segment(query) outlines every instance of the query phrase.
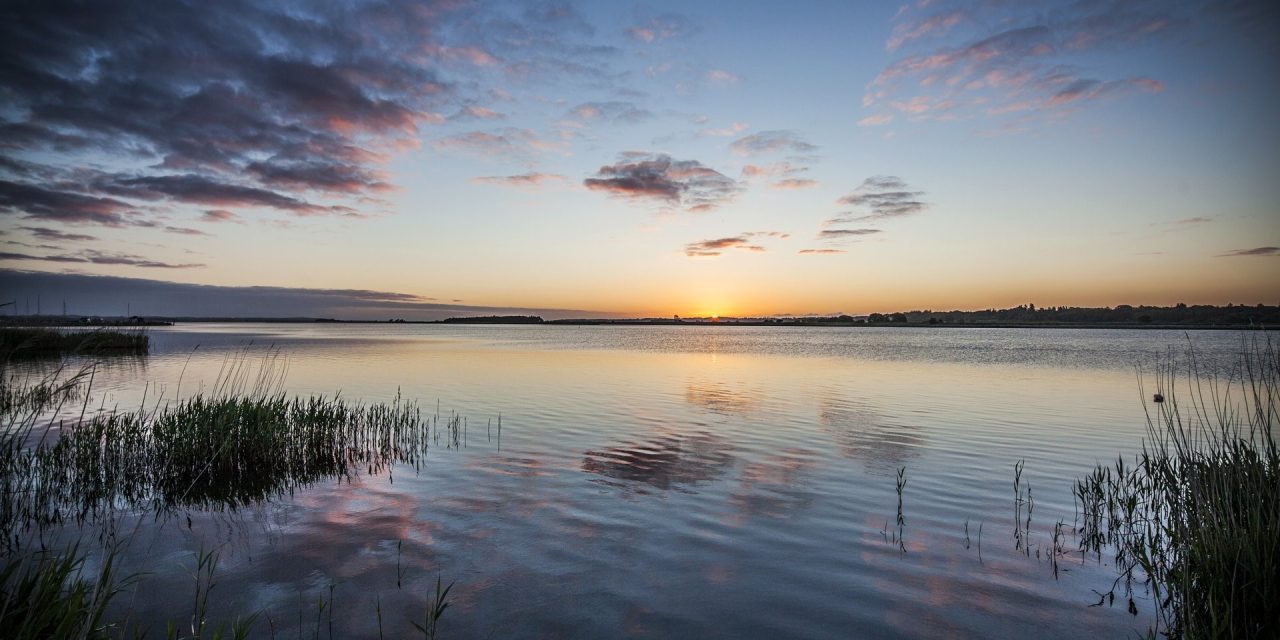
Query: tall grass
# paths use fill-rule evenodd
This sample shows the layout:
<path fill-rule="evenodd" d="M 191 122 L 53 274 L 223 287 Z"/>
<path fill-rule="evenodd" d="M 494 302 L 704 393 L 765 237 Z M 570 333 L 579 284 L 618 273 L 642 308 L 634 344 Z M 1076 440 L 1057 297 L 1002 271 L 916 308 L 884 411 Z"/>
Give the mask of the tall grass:
<path fill-rule="evenodd" d="M 0 501 L 0 524 L 43 527 L 71 520 L 82 521 L 108 515 L 119 509 L 146 509 L 160 513 L 176 508 L 227 509 L 286 495 L 325 478 L 348 479 L 361 473 L 382 473 L 395 464 L 408 464 L 419 470 L 426 452 L 431 423 L 423 418 L 417 404 L 398 397 L 390 403 L 363 405 L 336 398 L 317 397 L 288 399 L 284 396 L 200 395 L 152 412 L 94 414 L 29 447 L 0 446 L 0 493 L 22 499 Z"/>
<path fill-rule="evenodd" d="M 1280 354 L 1269 336 L 1244 339 L 1238 366 L 1224 374 L 1202 370 L 1190 347 L 1185 370 L 1171 359 L 1157 370 L 1151 404 L 1147 404 L 1148 438 L 1131 465 L 1121 457 L 1112 465 L 1101 465 L 1075 485 L 1075 497 L 1084 517 L 1081 530 L 1081 550 L 1101 557 L 1104 550 L 1114 553 L 1120 576 L 1101 600 L 1113 603 L 1118 591 L 1135 614 L 1134 586 L 1146 586 L 1158 608 L 1156 632 L 1177 638 L 1272 638 L 1280 636 L 1280 492 L 1280 461 L 1275 432 L 1280 416 Z"/>
<path fill-rule="evenodd" d="M 64 523 L 104 522 L 110 530 L 117 510 L 161 514 L 174 508 L 229 509 L 287 494 L 320 480 L 386 472 L 401 463 L 420 470 L 430 440 L 438 438 L 441 425 L 450 447 L 465 439 L 465 419 L 455 414 L 424 418 L 417 404 L 397 396 L 392 402 L 365 405 L 333 397 L 287 398 L 282 390 L 285 368 L 273 352 L 256 368 L 243 357 L 230 358 L 211 388 L 170 405 L 126 413 L 107 411 L 85 414 L 93 368 L 66 376 L 60 369 L 38 380 L 11 375 L 0 360 L 0 623 L 0 638 L 96 638 L 146 634 L 119 621 L 103 622 L 110 600 L 140 576 L 118 577 L 115 568 L 120 547 L 108 545 L 95 555 L 99 569 L 88 571 L 90 555 L 75 545 L 60 549 L 23 550 L 25 540 Z M 189 625 L 167 625 L 163 637 L 240 638 L 248 633 L 257 615 L 239 617 L 229 626 L 210 626 L 209 593 L 213 589 L 217 552 L 199 553 L 194 571 L 195 592 Z M 422 626 L 424 635 L 435 637 L 449 591 L 438 587 Z M 71 400 L 74 419 L 58 418 Z M 318 609 L 332 611 L 332 587 L 329 600 Z M 104 540 L 116 540 L 114 533 L 104 532 Z M 404 574 L 397 570 L 397 587 Z"/>
<path fill-rule="evenodd" d="M 16 357 L 28 356 L 87 355 L 114 354 L 146 354 L 149 348 L 150 337 L 142 330 L 74 330 L 64 331 L 46 328 L 26 328 L 0 327 L 0 354 Z"/>
<path fill-rule="evenodd" d="M 115 574 L 114 563 L 115 553 L 109 550 L 101 567 L 95 572 L 86 572 L 86 556 L 74 546 L 62 552 L 42 551 L 9 558 L 0 570 L 0 635 L 14 640 L 29 639 L 105 637 L 109 625 L 104 622 L 104 613 L 111 599 L 129 584 L 130 580 L 119 580 Z"/>

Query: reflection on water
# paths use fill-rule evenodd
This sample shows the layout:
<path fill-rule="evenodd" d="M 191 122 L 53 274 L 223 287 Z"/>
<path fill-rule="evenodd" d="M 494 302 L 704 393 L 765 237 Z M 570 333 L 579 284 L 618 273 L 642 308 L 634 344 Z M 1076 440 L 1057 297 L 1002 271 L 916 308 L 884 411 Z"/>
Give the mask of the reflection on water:
<path fill-rule="evenodd" d="M 524 327 L 282 324 L 177 326 L 153 331 L 154 353 L 145 360 L 110 360 L 97 368 L 89 408 L 154 406 L 211 387 L 229 356 L 274 345 L 288 361 L 287 393 L 383 402 L 402 397 L 469 416 L 469 433 L 462 448 L 427 447 L 416 467 L 398 464 L 387 474 L 318 482 L 280 500 L 219 513 L 195 507 L 170 520 L 137 514 L 118 528 L 135 532 L 121 571 L 148 573 L 119 604 L 156 628 L 190 608 L 190 559 L 201 547 L 224 551 L 210 605 L 215 611 L 263 612 L 258 636 L 294 636 L 334 585 L 335 638 L 378 638 L 375 605 L 382 604 L 385 638 L 410 636 L 409 616 L 422 612 L 439 576 L 458 585 L 441 630 L 447 637 L 717 637 L 750 638 L 1121 636 L 1143 630 L 1146 619 L 1088 603 L 1113 577 L 1106 566 L 1079 562 L 1055 580 L 1047 561 L 1013 549 L 1009 488 L 1014 461 L 1026 459 L 1025 480 L 1035 487 L 1036 518 L 1027 532 L 1029 545 L 1047 548 L 1057 519 L 1072 521 L 1071 481 L 1101 460 L 1136 448 L 1145 430 L 1132 367 L 1185 340 L 1182 332 L 681 327 Z M 894 469 L 907 467 L 905 554 L 881 537 L 896 508 Z M 1210 359 L 1228 360 L 1239 336 L 1205 332 L 1191 337 Z M 965 543 L 965 522 L 985 530 L 982 560 Z M 502 415 L 501 445 L 493 427 Z"/>
<path fill-rule="evenodd" d="M 701 406 L 710 412 L 726 415 L 733 414 L 743 415 L 753 412 L 762 401 L 764 393 L 757 389 L 745 389 L 717 381 L 692 379 L 687 383 L 686 401 L 693 405 Z"/>
<path fill-rule="evenodd" d="M 634 483 L 641 483 L 660 490 L 688 491 L 692 485 L 711 480 L 725 473 L 734 464 L 734 457 L 728 453 L 726 444 L 704 432 L 685 436 L 670 434 L 639 442 L 635 442 L 586 452 L 582 464 L 582 471 L 600 476 L 595 482 L 643 493 L 644 489 L 637 489 Z"/>
<path fill-rule="evenodd" d="M 825 397 L 820 399 L 818 427 L 831 436 L 842 456 L 859 459 L 870 466 L 882 469 L 897 469 L 920 455 L 926 443 L 919 427 L 891 424 L 888 419 L 864 405 L 842 399 Z"/>
<path fill-rule="evenodd" d="M 741 518 L 735 521 L 741 524 L 754 517 L 783 518 L 808 506 L 815 497 L 814 491 L 806 486 L 804 476 L 815 467 L 820 456 L 816 452 L 805 449 L 789 449 L 745 463 L 738 479 L 738 487 L 730 494 L 730 500 Z"/>

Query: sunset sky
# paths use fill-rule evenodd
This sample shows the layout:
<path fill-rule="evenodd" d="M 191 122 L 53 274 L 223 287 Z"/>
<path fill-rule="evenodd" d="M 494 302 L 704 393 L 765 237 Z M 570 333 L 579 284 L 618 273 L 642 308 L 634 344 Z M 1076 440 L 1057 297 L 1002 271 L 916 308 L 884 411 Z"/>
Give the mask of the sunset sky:
<path fill-rule="evenodd" d="M 423 305 L 421 316 L 439 316 L 440 305 L 606 312 L 632 316 L 789 314 L 1062 305 L 1280 303 L 1280 21 L 1275 2 L 812 2 L 479 3 L 467 2 L 138 2 L 76 7 L 56 1 L 6 3 L 0 30 L 0 279 L 16 283 L 25 272 L 88 274 L 224 287 L 353 290 L 368 299 Z M 58 279 L 41 278 L 53 301 Z"/>

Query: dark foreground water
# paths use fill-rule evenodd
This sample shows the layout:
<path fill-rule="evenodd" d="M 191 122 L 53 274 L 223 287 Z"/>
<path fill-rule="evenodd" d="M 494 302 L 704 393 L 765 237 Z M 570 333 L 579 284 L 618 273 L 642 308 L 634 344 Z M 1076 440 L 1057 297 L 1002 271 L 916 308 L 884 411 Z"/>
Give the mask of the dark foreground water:
<path fill-rule="evenodd" d="M 160 633 L 166 620 L 189 623 L 196 551 L 221 549 L 210 603 L 213 622 L 262 611 L 254 629 L 262 637 L 329 637 L 378 637 L 378 601 L 385 638 L 406 637 L 423 614 L 438 577 L 455 584 L 440 632 L 446 638 L 571 637 L 1122 637 L 1147 628 L 1152 603 L 1139 599 L 1137 618 L 1124 605 L 1089 607 L 1114 579 L 1108 560 L 1061 555 L 1056 579 L 1050 559 L 1055 524 L 1063 521 L 1067 548 L 1074 549 L 1072 483 L 1096 464 L 1136 450 L 1146 427 L 1135 368 L 1191 340 L 1208 363 L 1231 361 L 1242 337 L 1234 332 L 978 329 L 310 325 L 226 325 L 155 328 L 152 356 L 101 363 L 95 374 L 91 406 L 132 408 L 210 388 L 229 360 L 256 362 L 273 346 L 287 365 L 287 392 L 379 401 L 401 395 L 467 418 L 465 448 L 432 447 L 423 469 L 314 485 L 292 497 L 238 511 L 126 518 L 119 524 L 129 535 L 125 571 L 146 573 L 118 602 L 118 612 Z M 1021 459 L 1035 500 L 1027 549 L 1015 542 L 1014 466 Z M 904 527 L 898 544 L 896 473 L 905 466 Z M 317 622 L 317 601 L 330 603 Z"/>

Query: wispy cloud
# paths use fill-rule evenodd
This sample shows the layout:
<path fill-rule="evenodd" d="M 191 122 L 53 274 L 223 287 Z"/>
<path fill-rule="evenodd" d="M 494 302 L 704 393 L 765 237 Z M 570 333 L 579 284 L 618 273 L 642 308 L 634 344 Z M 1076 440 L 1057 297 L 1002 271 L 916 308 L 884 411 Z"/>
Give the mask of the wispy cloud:
<path fill-rule="evenodd" d="M 886 50 L 891 52 L 895 51 L 905 43 L 928 37 L 934 37 L 942 35 L 967 18 L 967 13 L 961 9 L 956 9 L 929 15 L 919 19 L 900 22 L 893 29 L 886 43 Z"/>
<path fill-rule="evenodd" d="M 1238 249 L 1219 254 L 1215 257 L 1240 257 L 1263 256 L 1280 256 L 1280 247 L 1270 246 L 1247 249 Z"/>
<path fill-rule="evenodd" d="M 463 107 L 449 119 L 453 120 L 476 119 L 485 120 L 497 120 L 504 119 L 506 115 L 490 108 L 478 105 L 471 104 Z"/>
<path fill-rule="evenodd" d="M 624 30 L 625 35 L 636 41 L 647 44 L 658 42 L 679 36 L 688 34 L 692 30 L 690 20 L 685 16 L 678 14 L 666 13 L 643 21 Z"/>
<path fill-rule="evenodd" d="M 811 188 L 819 185 L 816 180 L 804 178 L 789 178 L 774 182 L 770 186 L 775 189 L 789 190 L 793 190 Z"/>
<path fill-rule="evenodd" d="M 213 235 L 198 229 L 191 228 L 165 225 L 162 230 L 168 233 L 170 233 L 181 235 L 200 236 L 209 236 Z"/>
<path fill-rule="evenodd" d="M 729 127 L 715 128 L 707 128 L 699 131 L 699 136 L 728 137 L 737 135 L 750 128 L 750 124 L 743 122 L 732 122 Z"/>
<path fill-rule="evenodd" d="M 753 155 L 773 153 L 810 153 L 817 150 L 816 146 L 807 142 L 794 132 L 781 130 L 771 130 L 760 132 L 739 138 L 730 145 L 731 150 L 740 155 Z"/>
<path fill-rule="evenodd" d="M 558 174 L 532 172 L 528 173 L 506 176 L 490 176 L 473 178 L 471 182 L 504 187 L 523 188 L 537 188 L 549 183 L 564 183 L 568 181 L 568 177 Z"/>
<path fill-rule="evenodd" d="M 653 114 L 646 109 L 640 108 L 634 103 L 623 101 L 609 101 L 607 102 L 592 102 L 582 103 L 570 110 L 569 115 L 577 119 L 590 121 L 599 120 L 617 124 L 633 124 L 642 122 L 653 118 Z"/>
<path fill-rule="evenodd" d="M 808 171 L 807 167 L 799 166 L 789 162 L 779 162 L 768 165 L 757 165 L 747 164 L 742 169 L 742 175 L 748 177 L 784 177 L 791 176 Z"/>
<path fill-rule="evenodd" d="M 230 211 L 222 209 L 211 209 L 203 212 L 200 217 L 200 221 L 212 223 L 231 222 L 241 222 L 241 217 Z"/>
<path fill-rule="evenodd" d="M 790 238 L 789 234 L 773 231 L 767 232 L 745 232 L 736 236 L 705 240 L 687 244 L 684 249 L 686 256 L 691 257 L 714 257 L 722 255 L 726 250 L 734 249 L 760 253 L 768 250 L 757 239 L 769 237 L 783 239 Z"/>
<path fill-rule="evenodd" d="M 894 114 L 888 113 L 890 114 L 879 114 L 867 116 L 860 119 L 856 122 L 859 126 L 868 127 L 883 126 L 892 122 L 894 118 Z"/>
<path fill-rule="evenodd" d="M 203 267 L 203 264 L 174 264 L 153 260 L 140 256 L 130 254 L 89 250 L 83 250 L 75 253 L 39 256 L 26 254 L 0 252 L 0 260 L 31 261 L 37 261 L 61 263 L 85 263 L 103 265 L 121 265 L 148 268 L 175 269 L 186 269 Z"/>
<path fill-rule="evenodd" d="M 705 74 L 705 78 L 710 82 L 714 84 L 733 84 L 739 82 L 740 78 L 737 74 L 721 69 L 710 69 Z"/>
<path fill-rule="evenodd" d="M 84 234 L 70 233 L 43 227 L 20 227 L 21 229 L 30 233 L 35 237 L 47 240 L 53 240 L 69 242 L 82 241 L 93 241 L 98 239 L 94 236 Z"/>
<path fill-rule="evenodd" d="M 1017 116 L 1024 124 L 1034 118 L 1058 117 L 1101 99 L 1133 92 L 1159 93 L 1164 87 L 1158 80 L 1142 76 L 1095 78 L 1073 63 L 1077 54 L 1104 55 L 1118 48 L 1138 45 L 1189 21 L 1179 15 L 1184 9 L 1166 3 L 1143 0 L 1107 0 L 1085 3 L 1052 2 L 1047 7 L 1001 3 L 945 0 L 903 8 L 885 45 L 890 53 L 906 48 L 911 52 L 891 62 L 869 85 L 862 104 L 877 111 L 859 121 L 864 127 L 885 124 L 896 112 L 911 120 Z"/>
<path fill-rule="evenodd" d="M 539 136 L 534 130 L 519 128 L 505 128 L 489 131 L 473 131 L 456 134 L 435 140 L 432 144 L 438 150 L 462 153 L 484 159 L 528 162 L 538 155 L 545 152 L 563 152 L 567 147 L 567 139 L 549 139 Z"/>
<path fill-rule="evenodd" d="M 594 177 L 585 179 L 583 184 L 588 188 L 635 200 L 654 202 L 662 205 L 685 208 L 692 212 L 708 211 L 732 199 L 741 188 L 736 181 L 694 160 L 675 160 L 668 155 L 643 152 L 630 152 L 622 154 L 617 163 L 601 167 Z"/>
<path fill-rule="evenodd" d="M 808 254 L 813 255 L 840 254 L 846 253 L 846 251 L 841 249 L 805 249 L 798 251 L 798 254 L 804 255 Z"/>
<path fill-rule="evenodd" d="M 883 230 L 871 228 L 857 228 L 853 229 L 824 229 L 819 232 L 818 237 L 820 239 L 826 240 L 845 239 L 853 237 L 859 237 L 881 233 Z"/>
<path fill-rule="evenodd" d="M 861 222 L 914 215 L 925 211 L 929 205 L 921 199 L 925 192 L 911 189 L 901 178 L 894 176 L 873 176 L 864 180 L 862 184 L 849 194 L 837 200 L 837 204 L 852 207 L 851 211 L 845 212 L 828 221 L 828 225 L 850 222 Z"/>

